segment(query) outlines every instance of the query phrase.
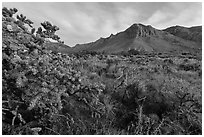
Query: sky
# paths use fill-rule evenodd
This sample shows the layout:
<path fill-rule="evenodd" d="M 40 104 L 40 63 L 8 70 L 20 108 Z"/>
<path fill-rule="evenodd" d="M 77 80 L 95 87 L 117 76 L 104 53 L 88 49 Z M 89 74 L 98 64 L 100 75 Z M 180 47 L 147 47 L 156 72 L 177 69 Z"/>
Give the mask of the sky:
<path fill-rule="evenodd" d="M 121 2 L 123 3 L 114 2 L 110 3 L 110 2 L 104 3 L 106 2 L 80 2 L 54 2 L 27 2 L 29 3 L 21 2 L 3 2 L 2 5 L 3 7 L 12 8 L 17 7 L 18 11 L 16 15 L 21 13 L 34 22 L 34 27 L 36 28 L 40 27 L 40 22 L 48 21 L 60 28 L 60 30 L 56 32 L 60 37 L 62 41 L 64 41 L 66 45 L 73 47 L 77 44 L 81 44 L 95 41 L 101 37 L 107 37 L 113 34 L 123 31 L 135 23 L 140 23 L 146 25 L 150 25 L 158 29 L 164 29 L 171 26 L 179 25 L 188 27 L 193 26 L 202 25 L 202 3 L 176 2 L 167 3 L 165 2 L 161 3 L 161 2 Z"/>

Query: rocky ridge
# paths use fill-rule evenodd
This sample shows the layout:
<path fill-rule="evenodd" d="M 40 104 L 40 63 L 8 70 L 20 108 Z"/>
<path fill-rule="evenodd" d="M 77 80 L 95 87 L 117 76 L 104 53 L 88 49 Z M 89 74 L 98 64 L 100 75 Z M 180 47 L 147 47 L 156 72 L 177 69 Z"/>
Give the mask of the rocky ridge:
<path fill-rule="evenodd" d="M 129 27 L 129 28 L 125 30 L 125 33 L 127 33 L 128 38 L 136 38 L 140 37 L 153 36 L 158 36 L 159 34 L 158 30 L 155 29 L 151 26 L 150 25 L 146 26 L 142 24 L 133 24 L 133 25 Z"/>

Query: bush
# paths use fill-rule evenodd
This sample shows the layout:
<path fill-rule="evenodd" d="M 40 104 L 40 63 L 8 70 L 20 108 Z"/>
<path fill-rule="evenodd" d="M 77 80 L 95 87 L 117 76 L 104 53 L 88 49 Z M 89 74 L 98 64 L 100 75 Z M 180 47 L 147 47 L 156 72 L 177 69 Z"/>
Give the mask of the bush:
<path fill-rule="evenodd" d="M 199 64 L 195 63 L 193 64 L 181 64 L 179 65 L 179 69 L 187 71 L 196 71 L 200 70 L 200 68 Z"/>
<path fill-rule="evenodd" d="M 139 51 L 134 49 L 130 49 L 128 52 L 129 55 L 139 55 L 141 53 Z"/>

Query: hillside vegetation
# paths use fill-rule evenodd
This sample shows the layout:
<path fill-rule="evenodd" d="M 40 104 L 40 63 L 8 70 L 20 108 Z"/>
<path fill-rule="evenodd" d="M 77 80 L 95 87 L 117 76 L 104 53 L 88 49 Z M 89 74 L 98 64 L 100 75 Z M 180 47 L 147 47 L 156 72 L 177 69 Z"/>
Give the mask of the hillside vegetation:
<path fill-rule="evenodd" d="M 51 38 L 63 43 L 55 33 L 59 28 L 48 22 L 42 23 L 43 28 L 39 26 L 37 33 L 32 26 L 32 21 L 30 21 L 23 15 L 17 16 L 17 20 L 13 15 L 17 12 L 17 9 L 11 9 L 3 8 L 2 27 L 2 134 L 7 135 L 102 135 L 170 135 L 175 134 L 194 135 L 202 135 L 202 74 L 201 59 L 193 54 L 189 53 L 178 54 L 177 56 L 161 53 L 142 53 L 131 49 L 128 53 L 111 55 L 92 52 L 82 52 L 75 54 L 63 54 L 48 50 L 44 47 L 49 45 L 45 38 Z M 27 29 L 26 24 L 30 24 Z"/>

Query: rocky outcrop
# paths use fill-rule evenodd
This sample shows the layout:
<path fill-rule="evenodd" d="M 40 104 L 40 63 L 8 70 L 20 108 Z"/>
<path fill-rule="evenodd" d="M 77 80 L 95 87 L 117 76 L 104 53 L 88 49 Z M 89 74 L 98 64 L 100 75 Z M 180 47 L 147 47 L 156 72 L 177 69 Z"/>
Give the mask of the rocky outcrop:
<path fill-rule="evenodd" d="M 133 25 L 129 27 L 129 28 L 125 30 L 126 33 L 128 38 L 135 38 L 140 37 L 153 36 L 158 35 L 158 33 L 156 29 L 155 29 L 151 26 L 150 25 L 146 26 L 142 24 L 133 24 Z"/>

